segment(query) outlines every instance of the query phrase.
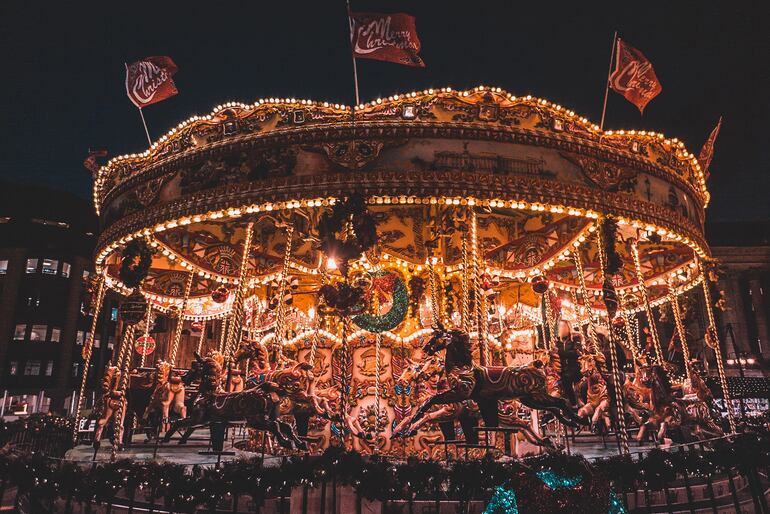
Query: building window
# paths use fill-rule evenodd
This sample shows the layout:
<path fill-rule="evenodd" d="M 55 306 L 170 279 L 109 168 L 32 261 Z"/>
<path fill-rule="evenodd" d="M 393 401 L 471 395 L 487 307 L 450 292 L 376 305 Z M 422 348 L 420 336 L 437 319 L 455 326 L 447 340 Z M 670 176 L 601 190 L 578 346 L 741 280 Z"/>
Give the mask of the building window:
<path fill-rule="evenodd" d="M 21 341 L 19 340 L 24 340 L 26 337 L 26 324 L 19 324 L 15 326 L 14 336 L 14 340 Z"/>
<path fill-rule="evenodd" d="M 58 260 L 45 258 L 47 259 L 43 259 L 42 273 L 44 274 L 55 275 L 58 270 Z"/>
<path fill-rule="evenodd" d="M 50 341 L 53 342 L 60 342 L 61 330 L 60 328 L 53 327 L 51 331 L 51 336 Z"/>
<path fill-rule="evenodd" d="M 28 360 L 25 365 L 24 374 L 26 376 L 37 376 L 40 374 L 41 362 L 40 360 Z"/>
<path fill-rule="evenodd" d="M 40 305 L 40 298 L 37 296 L 28 296 L 26 302 L 28 307 L 39 307 Z"/>
<path fill-rule="evenodd" d="M 73 377 L 77 377 L 79 374 L 80 367 L 80 363 L 76 362 L 75 361 L 72 365 L 72 375 Z"/>
<path fill-rule="evenodd" d="M 118 309 L 117 307 L 113 307 L 111 310 L 110 319 L 112 321 L 117 321 Z"/>
<path fill-rule="evenodd" d="M 78 330 L 76 336 L 76 344 L 79 345 L 83 345 L 85 340 L 85 331 L 81 330 Z"/>
<path fill-rule="evenodd" d="M 26 273 L 36 273 L 37 271 L 38 263 L 38 259 L 36 258 L 28 258 L 27 260 L 26 269 Z"/>
<path fill-rule="evenodd" d="M 46 363 L 45 374 L 45 376 L 52 376 L 54 361 L 51 360 Z"/>
<path fill-rule="evenodd" d="M 62 262 L 61 276 L 65 278 L 69 278 L 71 269 L 71 265 L 66 262 Z"/>
<path fill-rule="evenodd" d="M 10 361 L 10 371 L 9 369 L 10 375 L 16 375 L 18 372 L 18 361 Z"/>
<path fill-rule="evenodd" d="M 30 341 L 45 341 L 47 334 L 47 325 L 33 325 L 30 335 Z"/>
<path fill-rule="evenodd" d="M 100 348 L 100 335 L 96 335 L 94 339 L 93 346 L 95 348 Z"/>
<path fill-rule="evenodd" d="M 88 270 L 84 270 L 82 274 L 83 281 L 84 280 L 88 280 L 90 276 L 90 272 Z"/>
<path fill-rule="evenodd" d="M 6 259 L 2 260 L 0 260 L 0 274 L 6 274 L 8 269 L 8 262 L 10 262 Z"/>

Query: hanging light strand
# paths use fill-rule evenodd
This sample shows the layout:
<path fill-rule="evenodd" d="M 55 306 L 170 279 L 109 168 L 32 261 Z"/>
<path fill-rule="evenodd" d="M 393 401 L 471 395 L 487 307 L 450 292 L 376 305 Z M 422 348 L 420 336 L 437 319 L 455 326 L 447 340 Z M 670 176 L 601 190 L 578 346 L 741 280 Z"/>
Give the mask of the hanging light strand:
<path fill-rule="evenodd" d="M 231 310 L 227 339 L 224 346 L 224 351 L 225 357 L 229 357 L 239 346 L 242 335 L 242 329 L 244 310 L 244 299 L 247 289 L 247 277 L 253 233 L 254 223 L 250 221 L 246 227 L 244 236 L 243 249 L 239 272 L 239 281 Z"/>
<path fill-rule="evenodd" d="M 706 275 L 706 271 L 703 262 L 699 260 L 699 267 L 704 295 L 705 304 L 709 325 L 706 331 L 710 331 L 713 337 L 713 348 L 716 358 L 721 388 L 722 388 L 723 398 L 727 411 L 731 433 L 736 433 L 736 426 L 731 403 L 731 397 L 727 382 L 722 355 L 721 346 L 716 328 L 716 323 L 713 310 L 709 279 Z M 704 338 L 708 341 L 709 337 Z"/>
<path fill-rule="evenodd" d="M 653 312 L 650 304 L 649 297 L 642 270 L 641 265 L 638 247 L 638 240 L 631 243 L 631 252 L 634 263 L 637 281 L 638 281 L 648 323 L 650 334 L 652 338 L 656 360 L 658 364 L 662 364 L 664 360 L 660 341 Z"/>
<path fill-rule="evenodd" d="M 188 275 L 185 285 L 184 294 L 181 307 L 178 312 L 177 317 L 177 322 L 175 328 L 169 360 L 172 366 L 176 366 L 176 357 L 177 355 L 184 323 L 184 314 L 186 310 L 189 299 L 191 293 L 194 274 L 191 271 Z"/>
<path fill-rule="evenodd" d="M 93 307 L 93 315 L 90 329 L 86 338 L 82 355 L 83 359 L 83 368 L 81 381 L 75 414 L 75 422 L 73 430 L 73 442 L 76 442 L 80 419 L 80 414 L 83 407 L 85 393 L 91 360 L 93 352 L 93 342 L 96 334 L 99 317 L 103 301 L 106 294 L 105 276 L 106 270 L 106 266 L 104 273 L 99 276 L 96 294 Z"/>

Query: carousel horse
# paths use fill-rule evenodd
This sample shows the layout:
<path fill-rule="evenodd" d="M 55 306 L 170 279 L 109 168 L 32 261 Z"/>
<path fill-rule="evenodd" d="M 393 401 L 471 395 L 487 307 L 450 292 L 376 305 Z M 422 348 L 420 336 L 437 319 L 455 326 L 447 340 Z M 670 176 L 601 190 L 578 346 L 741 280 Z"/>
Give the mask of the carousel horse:
<path fill-rule="evenodd" d="M 172 374 L 172 365 L 168 362 L 159 359 L 156 365 L 153 390 L 149 403 L 142 416 L 144 420 L 149 420 L 155 414 L 160 412 L 161 416 L 161 427 L 165 432 L 170 426 L 169 416 L 172 409 L 182 418 L 186 417 L 185 394 L 185 388 L 181 378 Z"/>
<path fill-rule="evenodd" d="M 642 379 L 643 373 L 640 370 L 632 375 L 627 373 L 623 386 L 624 396 L 626 401 L 625 410 L 630 416 L 631 420 L 640 428 L 649 416 L 651 411 L 650 398 L 651 392 L 649 388 L 644 385 Z"/>
<path fill-rule="evenodd" d="M 280 401 L 278 396 L 279 386 L 272 382 L 266 381 L 253 388 L 238 392 L 221 393 L 220 378 L 222 374 L 221 365 L 211 357 L 202 358 L 195 352 L 195 359 L 190 370 L 185 376 L 185 382 L 190 383 L 195 380 L 200 380 L 199 395 L 190 410 L 188 417 L 174 421 L 166 433 L 163 442 L 169 442 L 173 434 L 183 428 L 187 429 L 178 443 L 184 444 L 198 425 L 215 422 L 224 423 L 245 420 L 248 427 L 272 433 L 280 445 L 290 449 L 306 449 L 306 443 L 299 438 L 292 426 L 278 419 L 278 408 Z"/>
<path fill-rule="evenodd" d="M 705 383 L 703 370 L 699 361 L 691 358 L 690 362 L 686 363 L 690 377 L 690 390 L 697 398 L 708 406 L 711 414 L 712 419 L 720 420 L 722 416 L 715 403 L 713 393 Z"/>
<path fill-rule="evenodd" d="M 600 353 L 594 354 L 587 352 L 578 358 L 581 373 L 583 378 L 578 385 L 582 400 L 584 394 L 585 402 L 578 410 L 577 415 L 581 417 L 590 417 L 592 427 L 597 428 L 598 421 L 603 420 L 606 428 L 609 429 L 611 425 L 610 416 L 610 399 L 608 391 L 607 381 L 602 372 L 602 368 L 606 371 L 604 356 Z"/>
<path fill-rule="evenodd" d="M 477 404 L 472 400 L 465 401 L 433 407 L 424 417 L 412 424 L 408 435 L 412 436 L 423 426 L 432 422 L 437 423 L 441 429 L 446 439 L 454 439 L 454 421 L 460 421 L 467 443 L 478 444 L 478 435 L 475 429 L 481 416 Z M 525 439 L 536 446 L 540 446 L 550 451 L 559 449 L 548 437 L 541 437 L 534 431 L 529 423 L 518 416 L 518 411 L 520 403 L 514 400 L 498 402 L 498 415 L 502 427 L 518 429 Z M 433 381 L 443 373 L 443 366 L 438 356 L 434 355 L 422 363 L 411 363 L 404 370 L 398 381 L 402 383 L 411 383 L 417 386 L 421 383 L 432 384 L 418 399 L 423 400 L 425 396 L 441 389 L 442 383 Z M 400 432 L 411 419 L 406 416 L 394 429 L 394 433 Z"/>
<path fill-rule="evenodd" d="M 653 365 L 647 370 L 646 384 L 651 390 L 651 401 L 652 411 L 649 419 L 641 426 L 637 437 L 637 441 L 643 441 L 648 430 L 657 430 L 656 436 L 658 441 L 662 441 L 668 431 L 680 430 L 684 440 L 705 439 L 724 435 L 723 431 L 712 419 L 708 405 L 700 400 L 690 400 L 674 397 L 673 389 L 663 366 Z"/>
<path fill-rule="evenodd" d="M 277 384 L 279 388 L 278 392 L 281 396 L 286 397 L 290 405 L 282 413 L 294 415 L 299 434 L 306 437 L 309 426 L 309 418 L 314 415 L 336 421 L 338 417 L 328 401 L 315 388 L 316 380 L 309 363 L 300 362 L 285 358 L 281 362 L 281 366 L 273 370 L 269 363 L 267 349 L 263 343 L 255 342 L 244 342 L 234 356 L 234 360 L 237 364 L 246 359 L 250 361 L 249 377 L 247 381 L 247 386 L 251 387 L 267 381 Z"/>
<path fill-rule="evenodd" d="M 444 367 L 449 389 L 433 395 L 422 403 L 398 435 L 404 436 L 410 432 L 411 425 L 417 422 L 435 405 L 445 405 L 472 399 L 478 405 L 486 426 L 493 427 L 499 426 L 498 401 L 516 399 L 529 408 L 549 411 L 561 421 L 570 426 L 579 427 L 583 422 L 563 398 L 551 396 L 548 391 L 546 383 L 546 375 L 539 360 L 521 367 L 483 367 L 473 365 L 469 335 L 457 330 L 447 331 L 439 327 L 431 338 L 423 347 L 423 352 L 429 355 L 434 355 L 441 350 L 445 350 Z"/>
<path fill-rule="evenodd" d="M 104 428 L 111 419 L 113 419 L 115 413 L 122 404 L 124 410 L 127 403 L 122 392 L 118 390 L 121 374 L 117 366 L 107 366 L 102 381 L 102 387 L 101 408 L 94 435 L 93 443 L 95 447 L 99 446 Z M 123 428 L 122 426 L 115 426 L 114 431 L 114 438 L 121 442 Z"/>

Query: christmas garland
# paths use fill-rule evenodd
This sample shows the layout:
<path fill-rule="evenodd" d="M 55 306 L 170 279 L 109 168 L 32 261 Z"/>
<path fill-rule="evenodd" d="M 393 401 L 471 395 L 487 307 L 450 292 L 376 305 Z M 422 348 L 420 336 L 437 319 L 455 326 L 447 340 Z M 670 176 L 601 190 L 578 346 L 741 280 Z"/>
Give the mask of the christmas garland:
<path fill-rule="evenodd" d="M 149 272 L 152 261 L 153 252 L 144 240 L 140 239 L 134 239 L 127 244 L 122 253 L 119 272 L 119 277 L 123 284 L 130 289 L 137 288 L 147 276 Z"/>
<path fill-rule="evenodd" d="M 371 294 L 373 295 L 379 293 L 376 289 L 378 282 L 387 281 L 386 292 L 392 294 L 392 308 L 384 315 L 363 314 L 352 317 L 352 321 L 361 328 L 367 331 L 375 333 L 379 333 L 391 330 L 397 327 L 405 319 L 409 304 L 409 300 L 406 286 L 402 278 L 393 272 L 385 271 L 378 271 L 370 274 L 372 279 Z"/>
<path fill-rule="evenodd" d="M 5 488 L 18 487 L 20 492 L 44 507 L 59 499 L 69 502 L 112 502 L 114 498 L 147 494 L 152 502 L 159 498 L 171 510 L 191 513 L 197 508 L 215 509 L 222 501 L 226 504 L 241 495 L 249 495 L 257 505 L 267 498 L 287 497 L 295 486 L 317 487 L 335 480 L 337 484 L 352 486 L 360 496 L 372 500 L 444 500 L 465 502 L 490 498 L 487 513 L 516 512 L 498 509 L 515 505 L 522 512 L 562 512 L 566 509 L 575 514 L 585 513 L 624 512 L 617 494 L 642 489 L 660 490 L 679 476 L 705 477 L 736 469 L 744 473 L 766 468 L 770 459 L 770 438 L 768 434 L 747 433 L 736 436 L 734 441 L 718 440 L 708 449 L 682 452 L 654 450 L 637 461 L 627 456 L 618 456 L 590 463 L 581 457 L 556 454 L 503 462 L 488 456 L 478 460 L 442 463 L 411 458 L 404 462 L 376 456 L 367 457 L 335 447 L 329 449 L 321 456 L 288 458 L 277 467 L 264 467 L 258 458 L 227 462 L 217 469 L 205 469 L 195 466 L 190 469 L 174 464 L 122 460 L 84 468 L 70 462 L 47 458 L 39 453 L 0 452 L 0 482 Z M 28 427 L 38 427 L 37 437 L 47 437 L 44 426 L 54 431 L 71 422 L 52 417 L 49 421 L 34 420 Z"/>

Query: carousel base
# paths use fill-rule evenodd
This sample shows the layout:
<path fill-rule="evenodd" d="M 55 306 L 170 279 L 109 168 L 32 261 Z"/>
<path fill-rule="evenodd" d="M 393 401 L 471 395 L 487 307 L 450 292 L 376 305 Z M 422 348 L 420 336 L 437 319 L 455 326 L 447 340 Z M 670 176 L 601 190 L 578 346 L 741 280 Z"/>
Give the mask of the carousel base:
<path fill-rule="evenodd" d="M 186 444 L 179 444 L 179 435 L 175 435 L 170 442 L 148 441 L 143 433 L 133 433 L 131 444 L 121 449 L 117 454 L 117 458 L 135 461 L 155 461 L 179 464 L 188 466 L 199 465 L 211 465 L 232 460 L 264 456 L 266 466 L 278 465 L 285 454 L 273 455 L 268 447 L 263 455 L 261 448 L 248 444 L 248 432 L 241 427 L 237 426 L 228 429 L 223 451 L 217 452 L 213 451 L 209 441 L 210 435 L 208 428 L 200 428 Z M 553 440 L 564 446 L 564 451 L 574 455 L 580 455 L 590 460 L 618 455 L 618 448 L 614 433 L 603 436 L 583 432 L 575 434 L 570 433 L 568 443 L 552 435 Z M 89 444 L 81 444 L 69 450 L 65 456 L 66 460 L 83 463 L 102 462 L 111 460 L 113 451 L 111 442 L 105 438 L 97 451 Z M 461 460 L 478 456 L 486 450 L 468 452 L 461 444 L 442 444 L 442 451 L 437 454 L 450 460 Z M 514 443 L 512 455 L 504 455 L 502 442 L 497 445 L 501 459 L 515 458 L 534 453 L 538 448 L 527 443 Z M 649 442 L 641 444 L 631 441 L 630 446 L 631 453 L 644 453 L 655 447 L 665 449 L 667 445 L 654 445 Z"/>

